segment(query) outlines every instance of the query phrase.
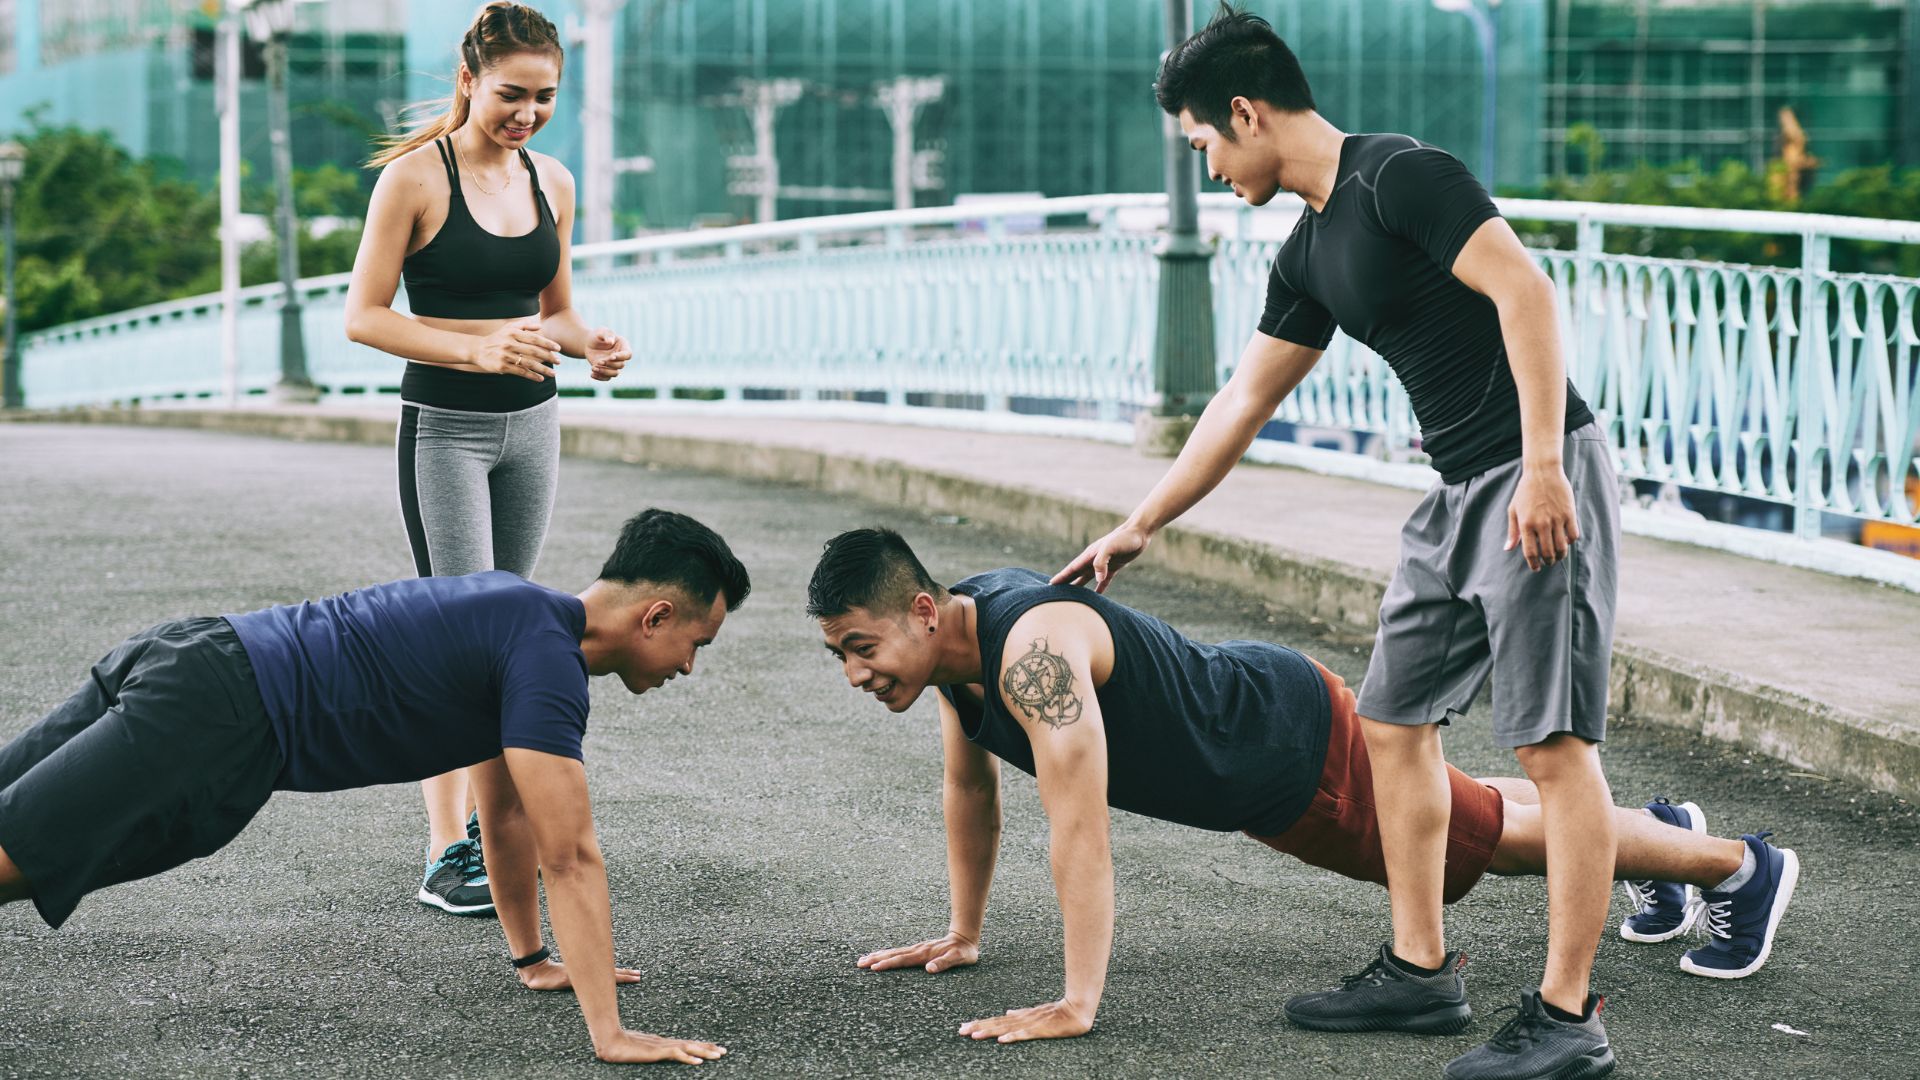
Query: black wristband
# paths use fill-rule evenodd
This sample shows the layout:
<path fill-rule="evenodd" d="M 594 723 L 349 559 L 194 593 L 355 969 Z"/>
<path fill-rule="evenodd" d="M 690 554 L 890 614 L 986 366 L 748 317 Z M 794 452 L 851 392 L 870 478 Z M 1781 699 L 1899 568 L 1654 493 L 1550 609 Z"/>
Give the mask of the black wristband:
<path fill-rule="evenodd" d="M 515 969 L 524 969 L 538 964 L 548 959 L 551 955 L 550 949 L 544 945 L 534 952 L 524 957 L 513 958 L 509 961 Z"/>

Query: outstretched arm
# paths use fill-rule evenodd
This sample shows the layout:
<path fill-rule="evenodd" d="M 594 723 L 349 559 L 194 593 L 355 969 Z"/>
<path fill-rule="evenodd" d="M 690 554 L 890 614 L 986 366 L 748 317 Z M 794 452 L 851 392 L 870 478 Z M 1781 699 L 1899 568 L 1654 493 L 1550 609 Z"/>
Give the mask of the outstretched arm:
<path fill-rule="evenodd" d="M 679 1061 L 692 1064 L 721 1056 L 726 1050 L 710 1043 L 664 1038 L 623 1028 L 615 992 L 610 903 L 604 865 L 595 837 L 583 764 L 571 758 L 516 747 L 505 750 L 504 759 L 513 784 L 525 809 L 547 889 L 549 912 L 557 942 L 568 961 L 571 981 L 598 1057 L 611 1062 Z"/>
<path fill-rule="evenodd" d="M 1320 350 L 1257 332 L 1251 337 L 1229 382 L 1211 399 L 1175 463 L 1123 524 L 1089 546 L 1051 579 L 1056 584 L 1092 584 L 1102 593 L 1121 568 L 1145 551 L 1157 531 L 1195 505 L 1225 478 L 1284 399 L 1307 376 L 1322 354 Z"/>
<path fill-rule="evenodd" d="M 944 757 L 943 809 L 946 827 L 951 906 L 949 931 L 941 938 L 867 954 L 859 958 L 856 966 L 874 971 L 920 966 L 933 973 L 978 962 L 985 910 L 998 851 L 1002 825 L 998 761 L 964 737 L 957 712 L 944 695 L 939 697 Z"/>

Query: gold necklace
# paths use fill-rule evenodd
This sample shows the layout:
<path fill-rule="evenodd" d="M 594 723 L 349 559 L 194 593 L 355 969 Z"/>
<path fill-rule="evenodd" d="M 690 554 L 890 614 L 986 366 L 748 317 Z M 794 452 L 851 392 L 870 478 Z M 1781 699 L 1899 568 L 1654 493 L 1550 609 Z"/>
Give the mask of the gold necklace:
<path fill-rule="evenodd" d="M 479 182 L 477 170 L 469 170 L 465 173 L 479 191 L 488 196 L 497 196 L 511 189 L 513 181 L 513 175 L 511 171 L 511 161 L 509 162 L 506 175 L 506 182 L 497 190 L 489 190 Z M 454 150 L 457 165 L 459 161 L 457 145 Z M 452 146 L 452 139 L 448 142 Z"/>

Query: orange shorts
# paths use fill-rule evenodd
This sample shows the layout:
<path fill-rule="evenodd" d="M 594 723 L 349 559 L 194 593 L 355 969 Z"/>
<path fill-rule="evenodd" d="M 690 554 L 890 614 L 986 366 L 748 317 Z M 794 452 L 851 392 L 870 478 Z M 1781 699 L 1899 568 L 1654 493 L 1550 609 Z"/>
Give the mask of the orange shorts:
<path fill-rule="evenodd" d="M 1328 687 L 1332 711 L 1326 760 L 1315 796 L 1303 816 L 1281 835 L 1253 837 L 1279 851 L 1353 879 L 1387 884 L 1374 797 L 1371 767 L 1356 710 L 1356 697 L 1341 678 L 1315 662 Z M 1466 895 L 1488 868 L 1504 826 L 1504 800 L 1500 793 L 1448 765 L 1451 805 L 1445 867 L 1444 900 L 1449 904 Z"/>

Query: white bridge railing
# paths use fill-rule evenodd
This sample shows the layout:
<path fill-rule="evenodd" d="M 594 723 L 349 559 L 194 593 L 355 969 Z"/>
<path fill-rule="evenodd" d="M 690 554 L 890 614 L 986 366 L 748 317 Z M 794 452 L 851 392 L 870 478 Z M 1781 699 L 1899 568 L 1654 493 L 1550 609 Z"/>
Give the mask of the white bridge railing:
<path fill-rule="evenodd" d="M 641 238 L 576 249 L 575 302 L 592 319 L 628 334 L 636 357 L 618 382 L 591 383 L 581 363 L 562 366 L 562 392 L 600 399 L 727 400 L 752 408 L 955 424 L 1024 426 L 1126 439 L 1132 415 L 1152 407 L 1152 354 L 1163 195 L 1117 195 L 992 203 L 809 219 Z M 1557 284 L 1571 377 L 1612 434 L 1622 475 L 1749 498 L 1791 509 L 1797 533 L 1816 538 L 1823 514 L 1913 526 L 1916 435 L 1920 435 L 1918 279 L 1831 272 L 1826 259 L 1833 238 L 1920 243 L 1920 223 L 1735 211 L 1501 200 L 1510 219 L 1576 224 L 1576 247 L 1535 253 Z M 45 331 L 24 341 L 26 404 L 38 408 L 264 394 L 277 378 L 278 286 L 242 292 L 240 366 L 231 386 L 221 364 L 218 295 L 159 305 Z M 1399 385 L 1377 356 L 1339 335 L 1318 368 L 1276 415 L 1280 433 L 1392 460 L 1418 460 L 1418 430 Z M 1299 203 L 1253 211 L 1224 195 L 1203 197 L 1203 224 L 1219 234 L 1213 268 L 1218 365 L 1223 381 L 1259 317 L 1267 268 Z M 394 393 L 402 362 L 343 338 L 344 275 L 303 281 L 309 369 L 334 400 Z M 1606 254 L 1600 242 L 1608 226 L 1677 227 L 1797 236 L 1805 256 L 1799 267 L 1760 267 Z"/>

